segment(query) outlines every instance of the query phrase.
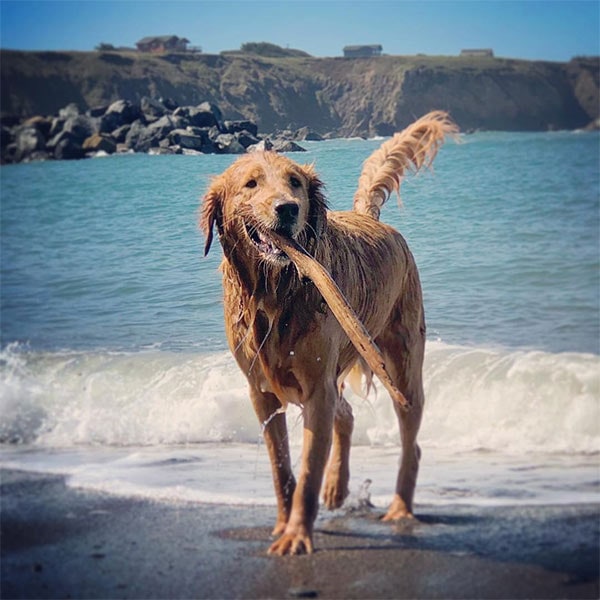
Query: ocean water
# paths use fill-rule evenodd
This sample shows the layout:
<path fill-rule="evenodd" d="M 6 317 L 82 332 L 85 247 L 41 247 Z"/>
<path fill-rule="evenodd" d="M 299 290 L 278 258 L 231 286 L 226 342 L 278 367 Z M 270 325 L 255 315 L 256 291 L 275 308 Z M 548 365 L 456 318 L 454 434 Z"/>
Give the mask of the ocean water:
<path fill-rule="evenodd" d="M 167 500 L 274 504 L 268 461 L 243 377 L 228 352 L 223 327 L 218 245 L 203 259 L 203 241 L 197 226 L 199 201 L 211 178 L 234 160 L 227 156 L 167 156 L 125 155 L 82 161 L 8 165 L 0 169 L 1 231 L 0 465 L 67 474 L 68 485 Z M 417 504 L 508 504 L 600 501 L 600 149 L 598 133 L 487 133 L 468 135 L 444 145 L 431 171 L 408 177 L 402 186 L 402 207 L 392 197 L 381 218 L 399 229 L 409 242 L 421 271 L 428 327 L 425 373 L 426 408 L 420 439 L 424 457 L 416 497 Z M 351 503 L 357 502 L 365 479 L 371 480 L 372 501 L 382 508 L 391 500 L 400 451 L 396 419 L 387 393 L 380 387 L 366 399 L 350 395 L 356 421 L 351 462 Z M 297 161 L 314 163 L 325 184 L 331 208 L 349 209 L 362 162 L 382 141 L 353 139 L 306 143 L 307 153 L 291 155 Z M 300 464 L 301 412 L 290 406 L 287 417 L 295 465 Z"/>

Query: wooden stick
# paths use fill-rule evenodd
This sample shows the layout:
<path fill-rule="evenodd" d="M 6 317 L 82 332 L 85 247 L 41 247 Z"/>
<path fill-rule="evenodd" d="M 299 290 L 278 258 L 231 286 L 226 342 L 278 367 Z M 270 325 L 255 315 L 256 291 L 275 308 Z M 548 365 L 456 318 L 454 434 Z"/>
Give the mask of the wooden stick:
<path fill-rule="evenodd" d="M 398 402 L 406 411 L 412 406 L 402 393 L 395 385 L 386 369 L 382 354 L 369 333 L 352 308 L 331 276 L 323 266 L 311 256 L 294 240 L 280 235 L 274 232 L 268 234 L 288 256 L 302 275 L 311 279 L 325 300 L 334 315 L 354 346 L 384 386 L 394 401 Z"/>

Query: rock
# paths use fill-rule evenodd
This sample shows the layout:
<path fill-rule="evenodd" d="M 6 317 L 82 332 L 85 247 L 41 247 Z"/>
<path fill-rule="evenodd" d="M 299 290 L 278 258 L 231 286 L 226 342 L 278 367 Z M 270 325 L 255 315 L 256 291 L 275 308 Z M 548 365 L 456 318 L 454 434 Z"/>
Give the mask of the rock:
<path fill-rule="evenodd" d="M 273 151 L 273 144 L 269 138 L 266 138 L 258 143 L 248 147 L 247 150 L 249 152 L 254 152 Z"/>
<path fill-rule="evenodd" d="M 310 128 L 308 127 L 302 127 L 295 132 L 293 139 L 297 141 L 323 141 L 324 137 L 319 134 Z"/>
<path fill-rule="evenodd" d="M 116 141 L 106 134 L 95 133 L 84 140 L 82 147 L 87 152 L 97 152 L 102 151 L 112 155 L 116 150 Z"/>
<path fill-rule="evenodd" d="M 179 106 L 179 105 L 175 99 L 169 97 L 167 98 L 160 97 L 159 100 L 166 109 L 171 112 L 176 110 Z"/>
<path fill-rule="evenodd" d="M 258 128 L 256 124 L 250 121 L 245 120 L 231 121 L 227 120 L 223 123 L 225 132 L 234 134 L 235 133 L 245 131 L 251 134 L 256 137 L 258 134 Z"/>
<path fill-rule="evenodd" d="M 209 140 L 207 135 L 196 135 L 188 131 L 188 129 L 175 129 L 169 133 L 168 137 L 169 145 L 177 145 L 184 149 L 190 149 L 202 152 L 203 146 L 204 148 Z"/>
<path fill-rule="evenodd" d="M 249 132 L 244 130 L 234 134 L 235 139 L 246 149 L 250 146 L 255 145 L 261 141 L 254 135 Z"/>
<path fill-rule="evenodd" d="M 104 115 L 102 116 L 99 129 L 100 133 L 109 133 L 126 124 L 130 124 L 142 117 L 142 113 L 139 106 L 126 100 L 118 100 L 110 105 Z"/>
<path fill-rule="evenodd" d="M 65 107 L 59 110 L 58 116 L 66 120 L 66 119 L 78 116 L 80 113 L 78 105 L 75 103 L 70 103 Z"/>
<path fill-rule="evenodd" d="M 46 145 L 49 150 L 53 151 L 56 146 L 64 139 L 68 139 L 75 140 L 75 136 L 69 132 L 62 130 L 52 137 L 48 141 Z"/>
<path fill-rule="evenodd" d="M 54 149 L 54 158 L 60 160 L 80 159 L 85 157 L 85 152 L 79 142 L 74 138 L 67 135 L 58 142 Z"/>
<path fill-rule="evenodd" d="M 125 139 L 126 144 L 137 152 L 147 152 L 150 148 L 159 146 L 159 142 L 166 137 L 172 131 L 178 128 L 182 121 L 186 121 L 166 115 L 147 126 L 146 126 L 138 120 L 133 123 Z"/>
<path fill-rule="evenodd" d="M 36 150 L 24 159 L 22 162 L 32 162 L 43 161 L 48 160 L 52 158 L 51 154 L 45 150 Z"/>
<path fill-rule="evenodd" d="M 28 119 L 23 122 L 23 126 L 30 127 L 34 127 L 47 139 L 49 136 L 52 124 L 52 119 L 47 117 L 39 116 L 35 116 Z"/>
<path fill-rule="evenodd" d="M 2 151 L 1 160 L 2 164 L 18 162 L 16 158 L 17 151 L 17 147 L 16 143 L 12 142 L 7 145 Z"/>
<path fill-rule="evenodd" d="M 51 122 L 51 125 L 48 137 L 51 138 L 55 136 L 63 130 L 66 119 L 59 117 L 54 117 Z"/>
<path fill-rule="evenodd" d="M 143 97 L 140 102 L 140 107 L 141 111 L 146 118 L 150 117 L 159 118 L 165 115 L 166 112 L 168 112 L 164 105 L 160 101 L 147 97 Z"/>
<path fill-rule="evenodd" d="M 68 118 L 63 125 L 63 131 L 70 133 L 81 143 L 88 137 L 97 131 L 97 124 L 93 118 L 82 115 Z"/>
<path fill-rule="evenodd" d="M 103 105 L 99 106 L 93 107 L 87 110 L 85 114 L 88 116 L 96 118 L 102 117 L 106 112 L 108 108 L 108 105 Z"/>
<path fill-rule="evenodd" d="M 124 143 L 128 133 L 131 128 L 131 124 L 127 124 L 120 127 L 113 131 L 112 131 L 111 135 L 115 141 L 115 142 L 120 143 Z"/>
<path fill-rule="evenodd" d="M 190 125 L 209 128 L 214 126 L 218 127 L 220 131 L 224 130 L 221 111 L 215 105 L 205 102 L 196 107 L 179 107 L 174 113 L 175 116 L 179 113 L 177 112 L 184 113 L 179 115 L 187 118 Z"/>
<path fill-rule="evenodd" d="M 45 149 L 45 139 L 41 132 L 34 126 L 22 126 L 18 128 L 15 137 L 16 150 L 14 157 L 17 162 L 23 161 L 36 151 L 40 151 Z"/>
<path fill-rule="evenodd" d="M 214 141 L 217 152 L 227 154 L 243 154 L 246 150 L 235 137 L 233 134 L 219 134 Z"/>
<path fill-rule="evenodd" d="M 280 153 L 287 152 L 302 152 L 306 151 L 306 150 L 291 140 L 279 139 L 280 138 L 273 140 L 273 150 Z"/>
<path fill-rule="evenodd" d="M 169 146 L 167 147 L 154 147 L 149 149 L 148 154 L 153 155 L 165 155 L 182 154 L 182 149 L 175 146 Z"/>
<path fill-rule="evenodd" d="M 191 156 L 202 156 L 203 154 L 204 153 L 195 150 L 187 149 L 182 149 L 181 153 L 184 155 Z"/>

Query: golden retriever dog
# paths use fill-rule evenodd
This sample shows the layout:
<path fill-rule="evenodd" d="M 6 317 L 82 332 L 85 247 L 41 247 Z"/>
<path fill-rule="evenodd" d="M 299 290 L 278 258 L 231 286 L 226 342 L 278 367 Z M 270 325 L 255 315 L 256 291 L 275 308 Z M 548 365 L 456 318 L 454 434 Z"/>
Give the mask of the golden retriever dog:
<path fill-rule="evenodd" d="M 298 274 L 296 267 L 268 234 L 273 232 L 294 240 L 325 267 L 375 341 L 384 358 L 389 375 L 411 405 L 409 410 L 395 404 L 400 429 L 402 456 L 393 499 L 384 521 L 411 517 L 420 456 L 416 440 L 424 403 L 422 373 L 425 339 L 425 321 L 419 277 L 413 257 L 401 233 L 378 220 L 382 203 L 399 187 L 405 171 L 430 164 L 446 135 L 457 130 L 445 112 L 431 112 L 383 144 L 364 164 L 351 211 L 328 211 L 321 182 L 312 166 L 302 166 L 272 151 L 244 155 L 212 181 L 201 206 L 201 226 L 205 235 L 205 254 L 209 252 L 215 226 L 224 254 L 222 266 L 226 334 L 231 351 L 249 383 L 249 395 L 264 432 L 265 442 L 270 458 L 278 509 L 273 535 L 278 537 L 268 552 L 279 555 L 313 552 L 313 530 L 321 492 L 326 508 L 339 508 L 348 494 L 350 449 L 353 418 L 351 407 L 342 395 L 345 379 L 354 368 L 360 368 L 369 387 L 373 376 L 312 282 Z M 293 476 L 284 411 L 289 402 L 301 406 L 303 415 L 303 447 L 298 479 Z"/>

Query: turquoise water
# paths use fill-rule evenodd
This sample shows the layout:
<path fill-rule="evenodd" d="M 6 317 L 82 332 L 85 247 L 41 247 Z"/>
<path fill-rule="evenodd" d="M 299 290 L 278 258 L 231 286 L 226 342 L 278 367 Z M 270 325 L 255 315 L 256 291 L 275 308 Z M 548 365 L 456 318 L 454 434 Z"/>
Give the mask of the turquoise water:
<path fill-rule="evenodd" d="M 150 347 L 205 351 L 225 348 L 220 301 L 219 247 L 202 259 L 202 240 L 196 224 L 199 200 L 211 175 L 221 172 L 233 159 L 226 156 L 182 157 L 131 155 L 76 162 L 54 162 L 5 166 L 1 172 L 2 346 L 18 341 L 34 350 L 79 349 L 133 350 Z M 407 179 L 403 185 L 403 208 L 399 208 L 393 198 L 381 219 L 399 228 L 408 240 L 418 261 L 425 294 L 429 338 L 452 344 L 599 353 L 599 147 L 597 134 L 557 133 L 483 133 L 463 137 L 463 144 L 447 143 L 436 160 L 434 172 Z M 349 209 L 361 163 L 380 141 L 340 140 L 307 144 L 309 151 L 293 158 L 314 163 L 326 184 L 332 209 Z"/>
<path fill-rule="evenodd" d="M 69 474 L 68 485 L 157 498 L 243 503 L 274 503 L 269 468 L 244 378 L 226 348 L 223 324 L 218 244 L 203 258 L 203 241 L 197 227 L 199 201 L 211 176 L 219 173 L 234 159 L 226 156 L 166 156 L 128 155 L 83 161 L 12 165 L 1 168 L 1 244 L 0 465 Z M 404 180 L 402 208 L 392 198 L 381 217 L 404 233 L 418 261 L 424 290 L 428 333 L 424 372 L 426 407 L 419 439 L 424 455 L 416 502 L 497 504 L 598 502 L 600 497 L 599 142 L 598 134 L 554 133 L 478 133 L 444 145 L 433 170 Z M 366 477 L 372 480 L 373 501 L 383 508 L 391 497 L 398 463 L 398 431 L 393 407 L 383 388 L 366 400 L 347 393 L 355 414 L 351 490 L 357 493 Z M 305 144 L 309 151 L 291 158 L 316 164 L 333 209 L 349 209 L 362 162 L 382 141 L 339 140 Z M 296 467 L 302 435 L 301 414 L 291 406 L 287 416 Z"/>

